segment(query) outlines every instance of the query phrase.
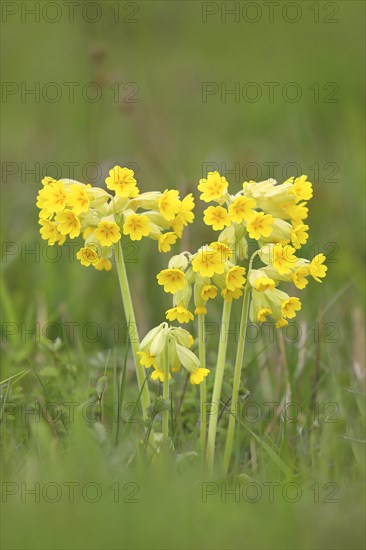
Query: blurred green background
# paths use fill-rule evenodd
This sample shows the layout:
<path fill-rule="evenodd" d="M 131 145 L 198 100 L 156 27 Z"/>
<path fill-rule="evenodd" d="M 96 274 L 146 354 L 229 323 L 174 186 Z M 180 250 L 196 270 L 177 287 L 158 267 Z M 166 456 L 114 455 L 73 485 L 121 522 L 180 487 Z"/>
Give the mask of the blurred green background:
<path fill-rule="evenodd" d="M 313 398 L 314 376 L 322 402 L 338 402 L 341 419 L 335 428 L 331 425 L 311 443 L 318 458 L 306 463 L 308 448 L 276 449 L 304 478 L 336 482 L 344 490 L 339 505 L 317 505 L 312 502 L 253 505 L 217 502 L 202 507 L 197 470 L 182 472 L 170 463 L 156 471 L 125 470 L 128 452 L 105 454 L 74 424 L 77 452 L 69 442 L 61 453 L 56 434 L 43 425 L 24 428 L 19 420 L 5 423 L 4 480 L 87 479 L 107 483 L 106 479 L 140 479 L 141 503 L 120 509 L 113 505 L 41 505 L 3 504 L 3 540 L 5 548 L 150 548 L 154 547 L 261 548 L 362 548 L 362 495 L 364 394 L 364 167 L 364 3 L 359 1 L 317 2 L 228 2 L 170 1 L 106 2 L 75 2 L 74 9 L 62 2 L 2 2 L 2 250 L 3 380 L 31 366 L 33 372 L 12 386 L 13 398 L 30 402 L 42 395 L 42 370 L 51 360 L 71 367 L 62 380 L 45 381 L 58 400 L 86 399 L 88 387 L 102 371 L 108 350 L 120 361 L 124 325 L 116 272 L 102 273 L 80 267 L 71 248 L 64 247 L 58 257 L 39 238 L 35 200 L 43 176 L 70 177 L 102 187 L 110 166 L 127 164 L 135 170 L 141 191 L 176 188 L 196 196 L 196 223 L 188 229 L 175 250 L 195 249 L 213 235 L 202 223 L 197 189 L 198 180 L 214 167 L 227 177 L 232 192 L 237 192 L 244 180 L 273 177 L 279 181 L 304 172 L 314 184 L 314 197 L 310 204 L 310 240 L 303 253 L 309 257 L 323 250 L 328 257 L 328 276 L 323 285 L 312 284 L 305 290 L 299 321 L 310 326 L 317 320 L 328 338 L 312 339 L 301 380 L 291 379 L 297 399 L 308 402 Z M 171 301 L 155 283 L 155 274 L 166 265 L 169 255 L 157 255 L 155 242 L 142 240 L 127 266 L 141 335 L 161 321 Z M 260 345 L 248 346 L 248 371 L 245 383 L 257 400 L 276 400 L 276 373 L 270 369 L 280 355 L 278 341 L 270 345 L 264 337 L 265 356 Z M 50 326 L 46 334 L 52 340 L 74 322 L 75 338 L 65 338 L 60 357 L 40 346 L 26 330 Z M 193 389 L 185 406 L 181 451 L 192 451 L 196 433 L 189 415 L 197 406 Z M 255 479 L 271 481 L 280 477 L 265 452 L 257 470 L 249 470 Z M 295 365 L 301 350 L 298 345 L 288 345 L 288 363 Z M 253 441 L 246 433 L 236 446 L 244 449 L 244 464 Z M 210 362 L 214 363 L 216 342 L 210 338 Z M 93 322 L 100 327 L 94 342 Z M 211 313 L 218 323 L 219 307 Z M 240 466 L 238 471 L 247 476 L 248 470 Z M 296 426 L 297 438 L 304 426 Z M 263 434 L 267 425 L 256 427 Z"/>

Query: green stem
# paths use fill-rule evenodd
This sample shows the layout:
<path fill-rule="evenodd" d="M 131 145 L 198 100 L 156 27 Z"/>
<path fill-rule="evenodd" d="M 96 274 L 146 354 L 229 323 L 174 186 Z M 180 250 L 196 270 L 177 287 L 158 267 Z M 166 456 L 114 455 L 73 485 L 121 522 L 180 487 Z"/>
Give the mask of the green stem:
<path fill-rule="evenodd" d="M 200 441 L 202 457 L 205 455 L 206 441 L 207 419 L 206 406 L 207 396 L 207 392 L 206 377 L 200 385 Z M 202 314 L 198 314 L 198 324 L 199 346 L 199 354 L 200 364 L 201 368 L 206 368 L 205 338 L 205 316 Z"/>
<path fill-rule="evenodd" d="M 144 421 L 148 419 L 148 414 L 147 410 L 150 405 L 150 397 L 147 384 L 144 384 L 145 378 L 144 368 L 140 363 L 138 354 L 139 350 L 139 344 L 138 331 L 129 287 L 127 275 L 121 243 L 119 242 L 118 246 L 115 250 L 115 256 L 122 299 L 128 328 L 129 337 L 133 355 L 136 371 L 139 389 L 141 393 L 141 404 L 143 417 Z"/>
<path fill-rule="evenodd" d="M 227 344 L 227 331 L 229 327 L 231 308 L 231 302 L 224 301 L 220 338 L 217 361 L 216 371 L 210 413 L 207 444 L 206 462 L 208 470 L 208 475 L 213 476 L 214 466 L 215 442 L 221 393 L 226 356 Z"/>
<path fill-rule="evenodd" d="M 223 465 L 224 473 L 227 473 L 230 462 L 232 452 L 235 427 L 235 416 L 237 413 L 237 408 L 239 393 L 241 376 L 241 372 L 243 361 L 245 345 L 245 340 L 250 298 L 250 286 L 248 282 L 244 291 L 243 305 L 242 308 L 238 342 L 236 360 L 235 365 L 233 386 L 229 420 L 226 443 L 224 454 Z"/>
<path fill-rule="evenodd" d="M 170 371 L 169 366 L 170 368 L 169 361 L 169 355 L 168 344 L 165 349 L 164 364 L 164 376 L 163 389 L 164 409 L 162 415 L 162 424 L 163 440 L 167 440 L 169 433 L 169 416 L 170 406 L 168 409 L 169 397 L 169 375 Z"/>

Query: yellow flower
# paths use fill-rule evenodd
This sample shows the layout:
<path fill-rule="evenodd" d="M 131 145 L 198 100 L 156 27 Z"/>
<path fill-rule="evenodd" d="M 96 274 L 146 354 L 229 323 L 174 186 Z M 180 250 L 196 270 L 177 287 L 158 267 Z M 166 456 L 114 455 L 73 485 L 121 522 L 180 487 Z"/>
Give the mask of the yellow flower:
<path fill-rule="evenodd" d="M 200 384 L 209 373 L 209 369 L 200 367 L 201 368 L 196 368 L 191 372 L 190 377 L 190 381 L 193 385 L 197 385 Z"/>
<path fill-rule="evenodd" d="M 182 236 L 183 228 L 194 220 L 194 214 L 192 211 L 195 205 L 193 196 L 190 192 L 180 203 L 179 210 L 177 215 L 175 217 L 171 222 L 171 226 L 173 230 L 177 235 L 180 239 Z"/>
<path fill-rule="evenodd" d="M 242 295 L 243 294 L 241 289 L 239 288 L 235 288 L 235 290 L 230 290 L 227 288 L 225 288 L 221 290 L 221 294 L 224 300 L 228 302 L 231 302 L 233 299 L 237 299 L 241 297 Z"/>
<path fill-rule="evenodd" d="M 42 207 L 51 212 L 59 212 L 64 209 L 66 204 L 67 196 L 66 190 L 64 184 L 60 181 L 54 181 L 47 185 L 41 190 L 39 194 L 45 200 Z"/>
<path fill-rule="evenodd" d="M 86 227 L 88 228 L 85 228 L 82 234 L 84 240 L 86 240 L 88 236 L 92 234 L 94 232 L 95 228 L 91 227 Z"/>
<path fill-rule="evenodd" d="M 115 243 L 119 241 L 121 237 L 120 229 L 118 225 L 114 222 L 109 221 L 105 220 L 98 223 L 98 227 L 95 232 L 95 236 L 101 244 L 102 246 L 106 246 L 108 247 Z"/>
<path fill-rule="evenodd" d="M 123 226 L 123 235 L 129 235 L 131 240 L 141 240 L 143 236 L 148 236 L 150 231 L 150 226 L 149 228 L 150 221 L 147 215 L 130 214 L 126 218 L 126 220 Z"/>
<path fill-rule="evenodd" d="M 57 228 L 60 233 L 64 235 L 68 235 L 72 239 L 79 236 L 81 224 L 79 219 L 72 210 L 66 209 L 56 214 L 55 221 L 58 223 Z"/>
<path fill-rule="evenodd" d="M 207 310 L 205 306 L 197 306 L 194 311 L 194 314 L 198 315 L 200 314 L 205 315 L 207 314 Z"/>
<path fill-rule="evenodd" d="M 162 215 L 165 219 L 169 221 L 174 219 L 176 215 L 179 211 L 181 206 L 181 203 L 179 199 L 179 192 L 176 190 L 165 190 L 161 197 L 159 198 L 158 203 L 159 210 Z"/>
<path fill-rule="evenodd" d="M 276 322 L 276 328 L 282 328 L 288 325 L 288 321 L 284 318 L 278 318 Z"/>
<path fill-rule="evenodd" d="M 240 196 L 235 198 L 233 202 L 229 207 L 229 213 L 230 217 L 233 222 L 240 223 L 244 220 L 248 220 L 254 213 L 253 209 L 256 205 L 256 201 L 252 198 L 248 198 L 243 196 Z"/>
<path fill-rule="evenodd" d="M 166 232 L 168 233 L 163 234 L 158 237 L 158 248 L 159 252 L 169 252 L 171 249 L 171 245 L 175 244 L 177 240 L 177 236 L 175 233 L 171 232 Z"/>
<path fill-rule="evenodd" d="M 273 216 L 269 214 L 265 214 L 262 212 L 257 212 L 251 216 L 247 224 L 247 230 L 251 238 L 258 240 L 262 236 L 269 237 L 272 232 L 272 226 L 274 222 Z"/>
<path fill-rule="evenodd" d="M 179 323 L 188 323 L 189 321 L 194 319 L 194 316 L 182 303 L 177 306 L 166 311 L 166 317 L 168 321 L 178 320 Z"/>
<path fill-rule="evenodd" d="M 254 285 L 255 289 L 260 292 L 264 292 L 268 290 L 273 290 L 275 287 L 275 282 L 274 280 L 270 278 L 265 276 L 260 276 L 262 277 L 259 277 L 255 280 Z"/>
<path fill-rule="evenodd" d="M 233 252 L 230 247 L 225 242 L 221 241 L 216 241 L 218 242 L 214 242 L 210 243 L 209 247 L 214 250 L 218 251 L 220 253 L 220 257 L 223 262 L 227 261 L 232 256 Z"/>
<path fill-rule="evenodd" d="M 104 270 L 106 271 L 110 271 L 112 268 L 112 262 L 107 258 L 102 258 L 92 265 L 94 266 L 96 270 L 100 271 Z"/>
<path fill-rule="evenodd" d="M 297 288 L 302 290 L 303 289 L 307 286 L 308 282 L 307 277 L 309 275 L 309 271 L 307 267 L 302 267 L 298 269 L 297 269 L 292 273 L 291 278 L 294 284 Z"/>
<path fill-rule="evenodd" d="M 48 241 L 48 245 L 52 246 L 56 243 L 61 246 L 66 240 L 66 236 L 61 234 L 58 230 L 55 222 L 45 219 L 41 219 L 39 222 L 41 226 L 40 232 L 42 239 L 46 240 Z"/>
<path fill-rule="evenodd" d="M 304 224 L 299 224 L 295 226 L 291 232 L 291 239 L 292 243 L 295 248 L 300 248 L 302 244 L 306 244 L 306 243 L 308 239 L 308 235 L 307 231 L 309 230 L 309 226 Z"/>
<path fill-rule="evenodd" d="M 123 168 L 117 165 L 109 171 L 109 176 L 105 180 L 106 185 L 108 189 L 115 191 L 116 195 L 121 197 L 128 198 L 136 198 L 139 194 L 139 190 L 137 187 L 137 182 L 134 176 L 134 171 L 125 167 Z"/>
<path fill-rule="evenodd" d="M 67 204 L 72 207 L 72 209 L 77 216 L 84 212 L 88 212 L 90 202 L 87 191 L 87 188 L 78 184 L 74 184 L 70 186 L 69 191 L 67 198 Z"/>
<path fill-rule="evenodd" d="M 301 175 L 300 177 L 296 178 L 290 191 L 295 195 L 296 201 L 305 200 L 310 200 L 313 195 L 312 189 L 312 185 L 307 179 L 307 175 Z"/>
<path fill-rule="evenodd" d="M 91 264 L 95 264 L 99 259 L 98 255 L 96 251 L 93 247 L 89 246 L 88 246 L 81 248 L 76 254 L 77 259 L 80 261 L 83 266 L 87 267 L 91 265 Z"/>
<path fill-rule="evenodd" d="M 322 282 L 321 278 L 325 278 L 328 267 L 324 265 L 323 264 L 326 259 L 325 255 L 321 253 L 320 253 L 313 258 L 308 266 L 307 266 L 309 270 L 311 276 L 318 282 Z"/>
<path fill-rule="evenodd" d="M 271 315 L 272 313 L 272 311 L 268 308 L 260 308 L 257 315 L 257 322 L 260 323 L 265 322 L 267 317 Z"/>
<path fill-rule="evenodd" d="M 58 181 L 53 178 L 48 176 L 45 176 L 41 181 L 42 185 L 45 186 Z"/>
<path fill-rule="evenodd" d="M 297 259 L 294 255 L 295 249 L 289 245 L 277 244 L 273 246 L 273 254 L 272 265 L 281 275 L 289 273 L 294 265 Z"/>
<path fill-rule="evenodd" d="M 209 284 L 207 284 L 203 286 L 201 293 L 201 298 L 206 301 L 209 299 L 213 299 L 216 298 L 218 291 L 217 287 L 213 285 Z"/>
<path fill-rule="evenodd" d="M 154 370 L 151 375 L 151 379 L 155 380 L 159 380 L 160 382 L 164 382 L 165 378 L 165 374 L 163 369 L 162 371 L 160 368 L 154 366 Z M 169 380 L 171 379 L 171 374 L 169 373 L 168 381 Z"/>
<path fill-rule="evenodd" d="M 204 178 L 199 180 L 198 190 L 202 191 L 202 194 L 200 196 L 201 200 L 208 202 L 222 198 L 227 189 L 228 185 L 226 178 L 221 176 L 217 171 L 208 173 L 207 179 Z"/>
<path fill-rule="evenodd" d="M 225 280 L 226 284 L 226 288 L 230 291 L 235 291 L 238 287 L 239 289 L 243 287 L 245 283 L 245 278 L 244 276 L 246 271 L 244 267 L 234 266 L 227 271 Z"/>
<path fill-rule="evenodd" d="M 229 226 L 231 223 L 230 217 L 226 209 L 220 206 L 209 206 L 204 212 L 204 223 L 213 227 L 213 230 L 222 230 L 225 226 Z"/>
<path fill-rule="evenodd" d="M 157 276 L 158 284 L 164 286 L 164 291 L 168 293 L 169 292 L 173 294 L 180 290 L 182 290 L 185 284 L 185 275 L 183 271 L 179 269 L 163 269 Z"/>
<path fill-rule="evenodd" d="M 294 318 L 296 315 L 296 311 L 300 310 L 301 308 L 301 303 L 298 297 L 291 297 L 281 302 L 281 307 L 282 317 L 287 318 Z"/>
<path fill-rule="evenodd" d="M 140 357 L 140 364 L 144 366 L 146 368 L 150 368 L 152 365 L 155 369 L 159 369 L 158 368 L 155 357 L 148 352 L 144 351 L 140 351 L 136 353 L 141 356 Z"/>
<path fill-rule="evenodd" d="M 200 250 L 192 261 L 192 268 L 194 272 L 198 272 L 203 277 L 212 277 L 215 273 L 220 274 L 224 273 L 225 265 L 223 261 L 222 261 L 220 252 L 216 250 L 206 249 Z"/>
<path fill-rule="evenodd" d="M 306 219 L 308 217 L 308 213 L 309 209 L 306 207 L 306 203 L 304 202 L 300 202 L 302 203 L 295 204 L 291 203 L 285 206 L 285 210 L 290 218 L 291 218 L 291 222 L 293 226 L 295 226 L 302 223 L 302 221 Z"/>

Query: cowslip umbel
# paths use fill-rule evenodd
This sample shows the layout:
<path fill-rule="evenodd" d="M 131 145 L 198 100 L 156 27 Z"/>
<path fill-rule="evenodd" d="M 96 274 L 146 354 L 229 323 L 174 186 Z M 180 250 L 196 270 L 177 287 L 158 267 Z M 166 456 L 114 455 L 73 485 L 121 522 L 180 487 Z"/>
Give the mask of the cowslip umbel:
<path fill-rule="evenodd" d="M 140 344 L 140 363 L 147 369 L 154 367 L 150 378 L 164 382 L 166 379 L 165 362 L 168 362 L 168 379 L 170 380 L 172 376 L 172 372 L 179 372 L 182 365 L 189 374 L 191 384 L 196 385 L 200 384 L 209 373 L 208 369 L 201 368 L 199 360 L 191 349 L 194 343 L 194 339 L 190 333 L 184 329 L 180 327 L 169 326 L 165 321 L 158 326 L 149 331 Z"/>
<path fill-rule="evenodd" d="M 39 210 L 40 235 L 50 246 L 64 244 L 67 238 L 74 239 L 81 236 L 85 243 L 76 254 L 77 259 L 86 267 L 92 266 L 99 270 L 109 270 L 113 267 L 111 261 L 113 246 L 120 241 L 122 234 L 127 236 L 133 241 L 140 241 L 144 236 L 157 241 L 158 252 L 169 252 L 178 239 L 182 237 L 183 228 L 194 221 L 194 202 L 192 193 L 180 200 L 179 191 L 172 189 L 161 192 L 152 192 L 140 193 L 133 171 L 125 167 L 116 166 L 109 171 L 109 175 L 105 180 L 108 191 L 91 185 L 68 179 L 55 180 L 49 176 L 42 179 L 43 188 L 38 192 L 37 203 Z"/>
<path fill-rule="evenodd" d="M 121 240 L 123 235 L 133 241 L 139 241 L 145 237 L 156 240 L 159 253 L 169 252 L 171 248 L 182 235 L 184 228 L 194 220 L 194 202 L 192 193 L 181 199 L 178 190 L 168 188 L 163 192 L 150 192 L 140 193 L 133 170 L 117 165 L 109 171 L 109 175 L 105 180 L 106 190 L 69 179 L 56 180 L 50 177 L 42 178 L 42 188 L 37 195 L 37 204 L 39 211 L 40 236 L 51 246 L 64 244 L 67 238 L 83 240 L 83 244 L 76 253 L 76 257 L 84 267 L 92 266 L 96 269 L 109 271 L 112 267 L 111 259 L 114 251 L 114 255 L 137 376 L 144 420 L 148 420 L 148 413 L 151 401 L 143 367 L 140 363 L 137 327 L 124 260 Z"/>
<path fill-rule="evenodd" d="M 309 276 L 319 283 L 326 276 L 325 255 L 320 253 L 311 260 L 296 255 L 309 238 L 309 227 L 305 222 L 308 216 L 307 202 L 313 197 L 312 185 L 304 174 L 296 178 L 290 178 L 279 185 L 273 178 L 259 183 L 253 181 L 245 182 L 236 194 L 230 194 L 228 181 L 216 171 L 208 173 L 207 177 L 200 180 L 198 188 L 201 192 L 200 199 L 207 203 L 215 203 L 204 210 L 204 223 L 220 233 L 216 240 L 231 251 L 223 267 L 215 256 L 210 256 L 202 249 L 194 261 L 196 270 L 202 275 L 210 275 L 215 270 L 219 270 L 209 284 L 220 287 L 223 298 L 236 299 L 243 297 L 243 302 L 236 357 L 231 408 L 224 458 L 224 471 L 228 468 L 232 450 L 236 408 L 238 398 L 248 316 L 253 323 L 262 323 L 272 320 L 278 328 L 285 327 L 301 308 L 301 303 L 298 297 L 279 288 L 282 283 L 292 283 L 297 292 L 306 288 Z M 207 443 L 207 465 L 212 474 L 214 464 L 214 454 L 218 415 L 226 355 L 227 337 L 222 333 L 220 340 L 212 401 Z M 222 322 L 222 330 L 226 331 L 230 321 L 230 306 L 224 303 Z M 260 260 L 263 266 L 253 269 L 254 259 Z M 246 260 L 246 268 L 237 265 Z M 249 256 L 249 250 L 255 249 L 253 253 Z M 232 283 L 229 279 L 232 272 Z"/>

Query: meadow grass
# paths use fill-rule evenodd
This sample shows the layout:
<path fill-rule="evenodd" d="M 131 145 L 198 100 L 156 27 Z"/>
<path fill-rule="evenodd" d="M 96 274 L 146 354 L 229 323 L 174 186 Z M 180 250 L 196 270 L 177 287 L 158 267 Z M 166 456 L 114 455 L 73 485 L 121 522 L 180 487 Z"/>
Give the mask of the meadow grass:
<path fill-rule="evenodd" d="M 4 72 L 6 81 L 61 82 L 98 80 L 104 88 L 103 100 L 94 104 L 77 97 L 74 103 L 9 99 L 4 108 L 4 162 L 16 162 L 17 173 L 2 172 L 3 249 L 1 271 L 2 322 L 1 429 L 2 467 L 1 543 L 3 548 L 358 548 L 364 548 L 365 476 L 364 266 L 363 239 L 364 149 L 361 82 L 364 28 L 362 2 L 339 2 L 339 24 L 312 24 L 306 2 L 300 2 L 306 16 L 297 24 L 259 22 L 255 25 L 213 22 L 201 24 L 201 2 L 140 2 L 140 24 L 121 26 L 110 24 L 107 2 L 102 3 L 105 16 L 100 23 L 23 23 L 16 16 L 3 26 Z M 41 178 L 23 171 L 52 161 L 65 169 L 65 162 L 77 162 L 74 176 L 82 181 L 82 166 L 96 161 L 104 171 L 92 183 L 103 186 L 104 175 L 115 161 L 136 163 L 141 190 L 179 187 L 183 194 L 194 192 L 207 163 L 217 163 L 230 182 L 238 190 L 244 178 L 236 172 L 252 162 L 262 168 L 262 180 L 270 176 L 268 162 L 279 162 L 274 175 L 280 182 L 283 166 L 296 161 L 315 184 L 309 223 L 314 240 L 304 247 L 305 257 L 324 251 L 330 258 L 328 276 L 322 285 L 309 285 L 299 319 L 299 333 L 274 334 L 265 326 L 260 336 L 251 331 L 246 346 L 233 459 L 226 477 L 218 469 L 210 479 L 202 468 L 199 453 L 199 390 L 186 383 L 185 375 L 173 377 L 171 417 L 173 447 L 151 454 L 141 416 L 116 271 L 102 274 L 81 268 L 68 246 L 57 259 L 38 235 L 35 201 Z M 162 321 L 170 303 L 154 280 L 167 261 L 144 240 L 139 246 L 125 249 L 133 301 L 141 335 Z M 201 99 L 202 82 L 299 82 L 304 93 L 301 101 L 293 104 L 282 101 L 251 103 Z M 240 309 L 234 303 L 217 439 L 218 457 L 224 452 Z M 174 253 L 211 241 L 212 232 L 200 222 L 202 205 L 197 205 L 195 230 L 188 229 Z M 137 104 L 113 103 L 108 87 L 116 81 L 137 83 L 140 97 Z M 220 305 L 212 304 L 207 344 L 207 364 L 214 369 L 217 354 Z M 313 102 L 309 88 L 314 82 L 336 82 L 341 90 L 338 103 Z M 157 427 L 161 421 L 159 385 L 148 380 L 153 399 L 151 414 Z M 214 376 L 207 378 L 210 396 Z M 47 174 L 56 177 L 55 166 Z"/>

